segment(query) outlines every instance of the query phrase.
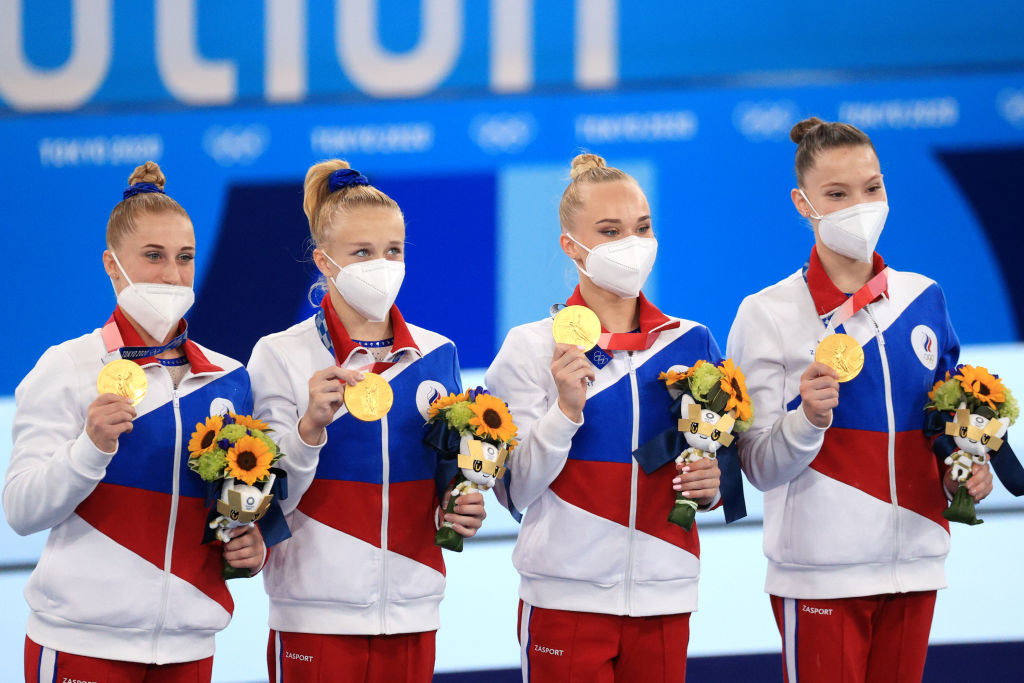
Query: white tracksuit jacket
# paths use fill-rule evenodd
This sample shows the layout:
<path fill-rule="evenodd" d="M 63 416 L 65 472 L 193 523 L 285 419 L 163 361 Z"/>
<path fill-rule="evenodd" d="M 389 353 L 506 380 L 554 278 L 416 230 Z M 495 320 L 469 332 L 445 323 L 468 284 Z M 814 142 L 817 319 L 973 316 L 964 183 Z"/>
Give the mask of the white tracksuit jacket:
<path fill-rule="evenodd" d="M 110 356 L 100 330 L 49 348 L 17 388 L 11 459 L 3 492 L 3 506 L 9 525 L 21 535 L 50 529 L 44 551 L 23 592 L 31 609 L 26 633 L 36 643 L 59 651 L 99 658 L 159 664 L 203 659 L 214 654 L 214 634 L 228 625 L 234 604 L 221 574 L 221 543 L 202 544 L 208 511 L 205 482 L 187 467 L 188 441 L 196 423 L 226 408 L 243 414 L 252 410 L 249 377 L 240 363 L 187 341 L 184 348 L 192 367 L 175 390 L 168 371 L 151 358 L 138 360 L 148 379 L 148 393 L 137 407 L 132 432 L 121 435 L 116 453 L 100 452 L 85 433 L 87 408 L 97 396 L 97 377 Z M 140 337 L 117 310 L 112 318 L 127 346 L 143 346 Z"/>
<path fill-rule="evenodd" d="M 396 339 L 387 362 L 379 363 L 350 339 L 324 298 L 334 348 L 345 368 L 371 370 L 384 376 L 395 394 L 392 409 L 380 422 L 357 421 L 343 405 L 328 428 L 325 442 L 315 446 L 303 443 L 296 425 L 308 406 L 308 382 L 312 375 L 336 362 L 322 341 L 313 317 L 258 341 L 247 367 L 252 377 L 256 416 L 269 423 L 286 458 L 280 464 L 288 472 L 289 497 L 281 503 L 293 536 L 274 548 L 264 571 L 265 588 L 270 597 L 270 627 L 278 631 L 333 634 L 385 634 L 433 631 L 439 627 L 439 604 L 446 588 L 441 548 L 434 545 L 438 455 L 422 443 L 428 404 L 442 395 L 460 391 L 460 372 L 454 344 L 443 336 L 404 322 L 395 306 L 390 313 Z"/>
<path fill-rule="evenodd" d="M 699 544 L 696 524 L 689 533 L 666 520 L 676 498 L 670 482 L 677 472 L 672 461 L 647 476 L 631 455 L 634 449 L 676 424 L 669 414 L 671 399 L 658 374 L 674 365 L 692 366 L 699 359 L 718 364 L 721 355 L 706 326 L 665 316 L 641 296 L 641 332 L 662 330 L 651 348 L 641 351 L 610 351 L 611 360 L 595 370 L 596 382 L 588 389 L 582 424 L 570 421 L 557 405 L 557 387 L 549 369 L 554 349 L 551 318 L 512 328 L 485 378 L 490 391 L 507 402 L 519 431 L 520 444 L 510 456 L 510 499 L 516 508 L 526 510 L 512 560 L 521 577 L 519 595 L 527 604 L 544 608 L 635 616 L 681 613 L 696 611 L 699 570 Z M 567 304 L 584 304 L 577 290 Z"/>
<path fill-rule="evenodd" d="M 851 317 L 838 331 L 853 335 L 865 349 L 865 366 L 856 378 L 840 385 L 839 402 L 828 429 L 813 427 L 800 407 L 799 379 L 810 363 L 829 316 L 847 297 L 832 284 L 814 251 L 807 268 L 743 300 L 728 339 L 727 353 L 742 367 L 755 408 L 754 428 L 739 437 L 741 464 L 749 480 L 764 493 L 764 551 L 768 559 L 766 592 L 783 597 L 809 599 L 838 598 L 945 588 L 944 561 L 949 549 L 948 523 L 941 515 L 947 502 L 941 482 L 942 470 L 923 431 L 928 390 L 958 361 L 959 344 L 948 315 L 943 294 L 937 284 L 921 275 L 889 270 L 887 293 Z M 876 253 L 875 271 L 885 266 Z"/>

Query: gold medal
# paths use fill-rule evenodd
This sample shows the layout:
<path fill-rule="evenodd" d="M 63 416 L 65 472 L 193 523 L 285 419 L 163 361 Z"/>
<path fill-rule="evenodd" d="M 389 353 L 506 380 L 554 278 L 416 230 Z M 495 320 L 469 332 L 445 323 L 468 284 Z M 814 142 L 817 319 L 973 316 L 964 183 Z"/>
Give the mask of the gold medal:
<path fill-rule="evenodd" d="M 820 341 L 815 351 L 815 361 L 820 362 L 836 370 L 839 375 L 838 382 L 846 382 L 852 380 L 861 372 L 864 364 L 864 351 L 860 344 L 850 335 L 837 333 L 829 335 Z"/>
<path fill-rule="evenodd" d="M 393 402 L 393 392 L 387 381 L 379 375 L 371 372 L 365 372 L 361 381 L 354 386 L 346 385 L 344 392 L 344 401 L 349 413 L 360 420 L 369 422 L 379 420 L 389 412 Z"/>
<path fill-rule="evenodd" d="M 117 359 L 105 365 L 102 369 L 97 380 L 97 387 L 100 394 L 112 393 L 126 398 L 132 401 L 133 405 L 138 405 L 143 399 L 147 393 L 148 383 L 144 370 L 135 362 L 125 359 Z"/>
<path fill-rule="evenodd" d="M 596 314 L 589 308 L 579 305 L 572 305 L 562 309 L 554 317 L 552 330 L 555 342 L 575 345 L 585 351 L 592 349 L 598 342 L 601 332 L 601 324 Z"/>

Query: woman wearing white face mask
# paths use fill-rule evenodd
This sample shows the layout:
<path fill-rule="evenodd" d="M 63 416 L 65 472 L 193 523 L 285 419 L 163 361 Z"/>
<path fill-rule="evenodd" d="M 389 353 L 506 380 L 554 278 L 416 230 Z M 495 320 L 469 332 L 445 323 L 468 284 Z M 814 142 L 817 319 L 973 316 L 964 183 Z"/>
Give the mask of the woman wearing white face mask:
<path fill-rule="evenodd" d="M 103 264 L 117 295 L 117 307 L 102 328 L 48 349 L 17 389 L 11 460 L 3 493 L 4 509 L 10 526 L 22 535 L 50 529 L 44 552 L 24 591 L 31 610 L 27 627 L 25 681 L 76 680 L 161 681 L 209 681 L 215 634 L 229 622 L 233 604 L 220 572 L 221 554 L 234 567 L 258 570 L 266 552 L 258 529 L 239 528 L 230 544 L 199 544 L 208 510 L 203 481 L 187 468 L 189 432 L 217 407 L 250 414 L 252 393 L 244 367 L 189 340 L 182 316 L 192 304 L 195 249 L 194 229 L 185 210 L 163 192 L 164 177 L 156 163 L 148 162 L 130 175 L 130 186 L 109 217 Z M 97 394 L 97 377 L 108 362 L 136 364 L 148 388 L 137 402 L 113 393 Z"/>
<path fill-rule="evenodd" d="M 306 174 L 304 207 L 315 247 L 314 260 L 328 289 L 315 316 L 256 343 L 249 365 L 258 417 L 269 423 L 288 458 L 289 498 L 283 503 L 295 535 L 272 555 L 264 582 L 270 601 L 269 680 L 409 681 L 426 683 L 432 676 L 439 603 L 444 593 L 444 564 L 440 548 L 434 545 L 439 500 L 434 478 L 446 467 L 422 441 L 430 401 L 460 389 L 460 372 L 454 343 L 440 335 L 405 322 L 394 303 L 404 276 L 405 224 L 399 205 L 339 159 L 314 164 Z M 381 420 L 361 421 L 348 412 L 343 399 L 345 385 L 355 385 L 366 370 L 383 376 L 393 391 L 393 405 Z M 483 498 L 478 492 L 460 497 L 454 513 L 445 516 L 463 536 L 473 536 L 484 518 Z"/>
<path fill-rule="evenodd" d="M 662 314 L 640 291 L 654 263 L 657 247 L 647 200 L 634 179 L 591 153 L 573 159 L 570 182 L 560 202 L 561 249 L 579 270 L 579 285 L 565 304 L 585 306 L 597 314 L 603 333 L 601 343 L 586 354 L 574 345 L 554 343 L 550 317 L 512 329 L 486 376 L 487 386 L 507 400 L 519 430 L 520 444 L 510 458 L 511 481 L 508 493 L 515 508 L 526 509 L 512 561 L 521 575 L 519 634 L 524 674 L 530 681 L 684 680 L 690 613 L 696 609 L 699 566 L 696 526 L 688 532 L 666 520 L 675 498 L 674 488 L 706 510 L 718 500 L 720 474 L 716 460 L 701 460 L 678 471 L 670 463 L 647 475 L 633 458 L 632 451 L 665 429 L 671 400 L 658 374 L 674 366 L 692 367 L 698 361 L 721 362 L 719 350 L 706 326 Z"/>
<path fill-rule="evenodd" d="M 811 118 L 795 125 L 797 188 L 790 193 L 795 207 L 814 227 L 815 244 L 807 264 L 788 278 L 743 300 L 728 339 L 728 354 L 742 364 L 757 411 L 753 428 L 738 439 L 742 466 L 750 481 L 764 492 L 765 552 L 768 558 L 767 588 L 782 638 L 786 681 L 921 681 L 936 590 L 945 587 L 944 562 L 949 546 L 948 524 L 941 514 L 956 485 L 922 433 L 928 390 L 958 362 L 959 346 L 940 287 L 927 277 L 887 267 L 875 248 L 889 209 L 876 152 L 869 138 L 854 126 Z M 968 491 L 979 500 L 990 493 L 993 481 L 987 465 L 975 467 Z"/>

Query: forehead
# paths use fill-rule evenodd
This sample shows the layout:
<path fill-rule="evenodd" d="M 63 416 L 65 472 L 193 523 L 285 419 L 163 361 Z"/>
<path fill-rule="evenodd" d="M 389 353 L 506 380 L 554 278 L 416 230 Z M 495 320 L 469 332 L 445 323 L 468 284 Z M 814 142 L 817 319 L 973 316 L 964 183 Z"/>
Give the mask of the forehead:
<path fill-rule="evenodd" d="M 170 248 L 179 248 L 185 246 L 195 246 L 195 236 L 191 221 L 182 215 L 169 213 L 150 214 L 145 213 L 136 217 L 134 221 L 136 229 L 124 235 L 122 244 L 129 248 L 152 244 L 157 244 Z"/>
<path fill-rule="evenodd" d="M 327 237 L 332 240 L 343 242 L 358 242 L 385 243 L 404 240 L 405 226 L 401 213 L 393 208 L 383 207 L 357 207 L 349 210 L 336 212 L 329 224 Z"/>
<path fill-rule="evenodd" d="M 628 180 L 618 180 L 610 182 L 583 184 L 580 188 L 580 197 L 582 204 L 582 212 L 597 220 L 604 218 L 635 218 L 650 214 L 649 205 L 645 195 L 636 183 Z"/>
<path fill-rule="evenodd" d="M 850 184 L 865 181 L 879 174 L 880 170 L 879 161 L 872 148 L 866 145 L 857 145 L 829 149 L 822 151 L 817 157 L 813 166 L 806 175 L 807 184 L 813 186 L 837 182 Z"/>

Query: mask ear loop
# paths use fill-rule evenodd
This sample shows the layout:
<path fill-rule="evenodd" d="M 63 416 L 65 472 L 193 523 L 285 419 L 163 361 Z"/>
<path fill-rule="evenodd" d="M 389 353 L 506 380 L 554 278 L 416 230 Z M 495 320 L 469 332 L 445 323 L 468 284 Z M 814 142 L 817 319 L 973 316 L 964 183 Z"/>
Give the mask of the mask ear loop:
<path fill-rule="evenodd" d="M 134 284 L 129 277 L 123 267 L 120 263 L 116 253 L 111 247 L 110 252 L 116 264 L 123 275 L 127 281 L 129 286 L 134 286 Z"/>
<path fill-rule="evenodd" d="M 821 220 L 824 216 L 818 212 L 816 208 L 811 203 L 804 192 L 802 188 L 797 189 L 810 207 L 814 214 L 807 217 L 812 218 L 817 220 Z"/>
<path fill-rule="evenodd" d="M 591 249 L 588 248 L 577 240 L 566 230 L 566 236 L 589 254 L 593 253 Z M 582 266 L 574 263 L 579 271 L 586 275 L 588 277 L 592 277 L 590 273 Z"/>

